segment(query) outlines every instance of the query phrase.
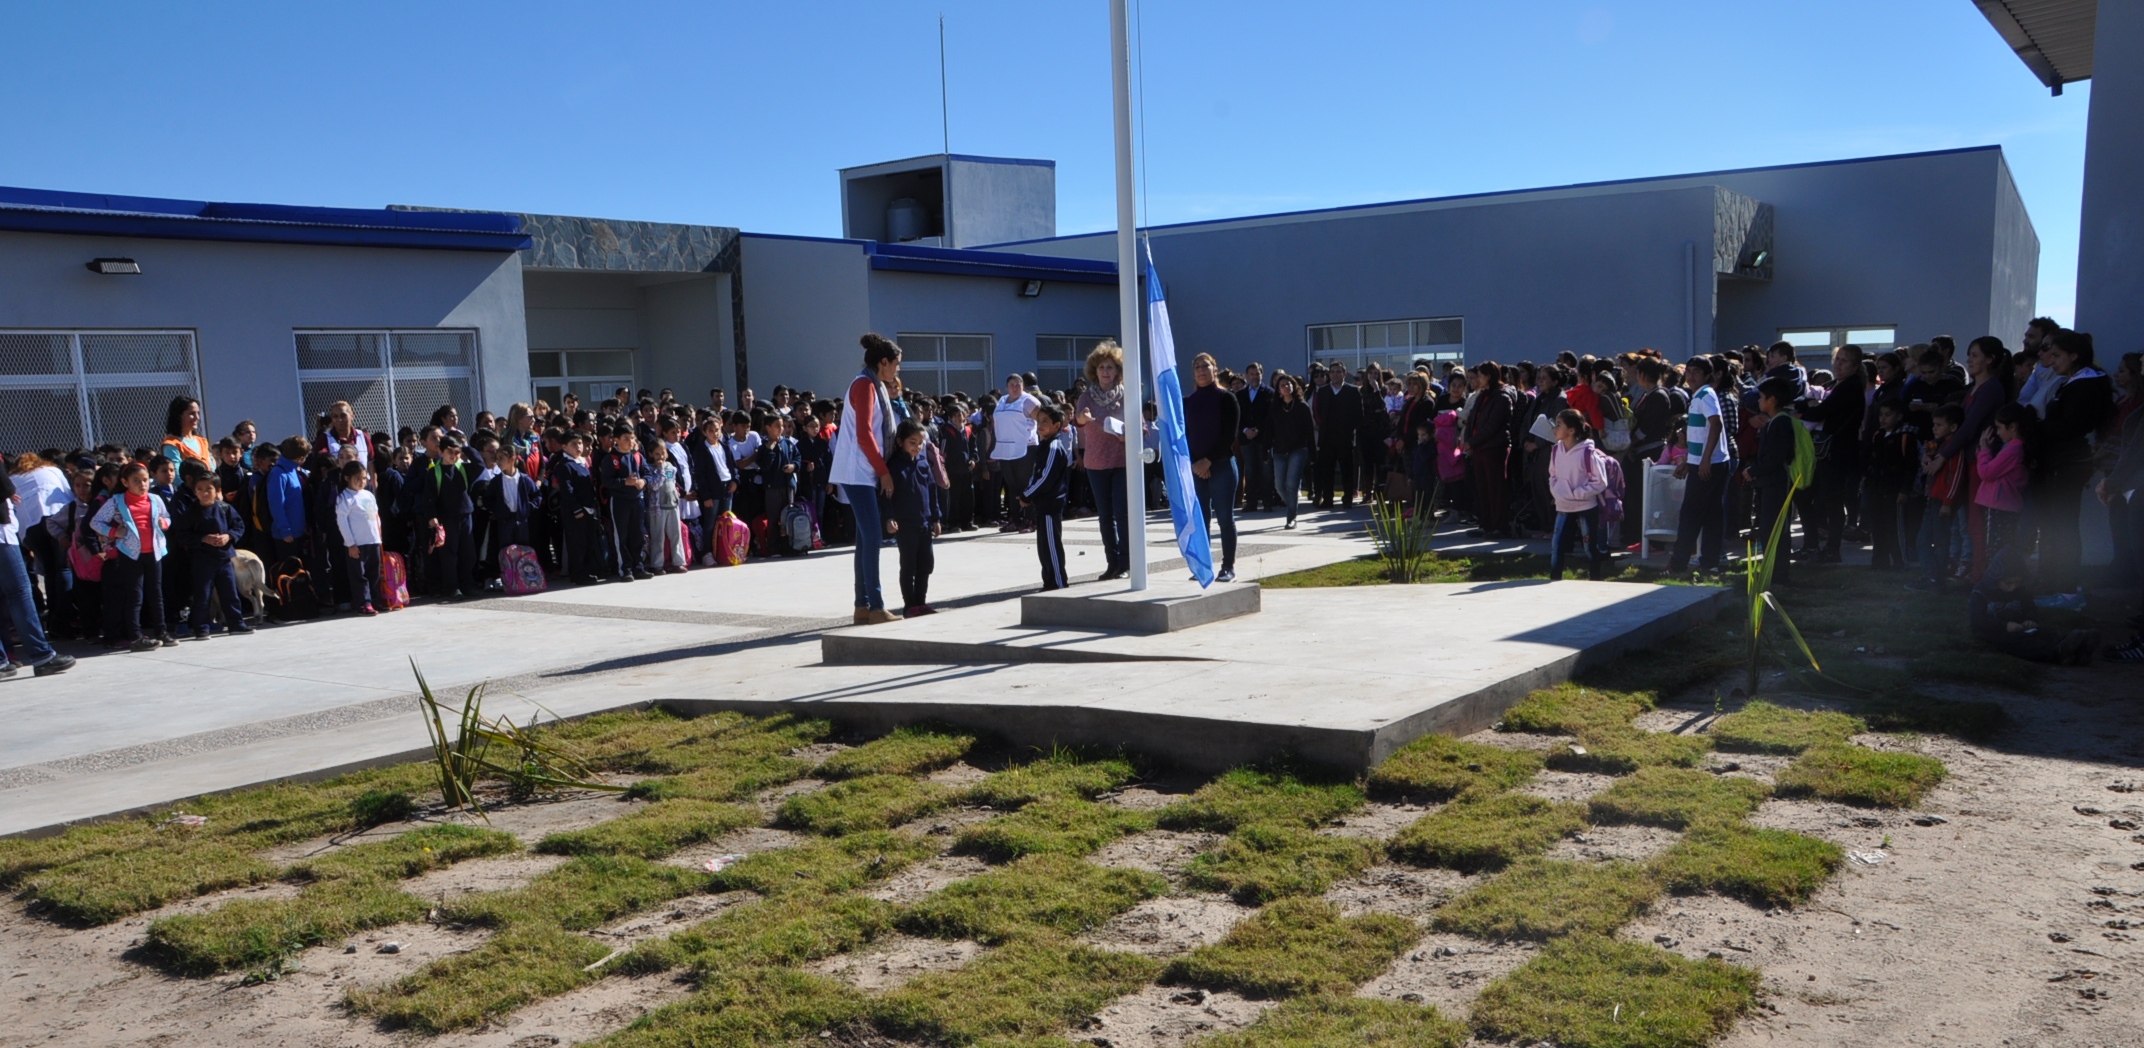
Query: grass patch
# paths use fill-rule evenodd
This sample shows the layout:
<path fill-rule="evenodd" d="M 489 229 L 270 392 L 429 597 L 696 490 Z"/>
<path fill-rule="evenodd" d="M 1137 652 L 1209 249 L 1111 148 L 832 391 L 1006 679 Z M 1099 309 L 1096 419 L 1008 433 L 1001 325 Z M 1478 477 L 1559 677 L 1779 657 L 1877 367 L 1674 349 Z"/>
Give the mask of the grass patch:
<path fill-rule="evenodd" d="M 1643 912 L 1658 895 L 1661 887 L 1643 866 L 1626 862 L 1563 862 L 1535 859 L 1522 863 L 1460 895 L 1435 912 L 1434 927 L 1490 941 L 1515 939 L 1544 940 L 1574 934 L 1607 935 Z"/>
<path fill-rule="evenodd" d="M 1228 833 L 1243 825 L 1293 825 L 1311 829 L 1328 823 L 1363 806 L 1364 794 L 1353 782 L 1324 769 L 1289 763 L 1232 769 L 1204 785 L 1189 798 L 1162 810 L 1158 824 L 1169 829 Z"/>
<path fill-rule="evenodd" d="M 1121 836 L 1151 828 L 1152 816 L 1062 794 L 1035 802 L 1017 811 L 970 827 L 961 834 L 955 848 L 999 862 L 1044 852 L 1075 856 L 1086 856 Z"/>
<path fill-rule="evenodd" d="M 291 899 L 235 899 L 208 913 L 172 915 L 155 920 L 146 935 L 147 952 L 167 971 L 186 976 L 206 976 L 223 972 L 270 967 L 301 950 L 361 931 L 424 918 L 430 904 L 388 882 L 365 880 L 354 882 L 330 882 Z"/>
<path fill-rule="evenodd" d="M 692 799 L 661 800 L 644 808 L 585 829 L 551 834 L 542 839 L 534 850 L 544 853 L 566 855 L 630 855 L 649 860 L 662 858 L 686 846 L 711 840 L 731 831 L 760 824 L 761 818 L 757 812 L 737 805 Z"/>
<path fill-rule="evenodd" d="M 1782 795 L 1802 795 L 1867 807 L 1913 807 L 1948 774 L 1940 760 L 1914 754 L 1881 752 L 1854 745 L 1829 745 L 1810 748 L 1775 777 Z"/>
<path fill-rule="evenodd" d="M 966 800 L 972 803 L 1003 809 L 1016 809 L 1046 798 L 1076 796 L 1091 799 L 1135 781 L 1139 775 L 1132 761 L 1121 755 L 1089 755 L 1075 749 L 1058 749 L 1033 761 L 995 773 L 969 789 Z"/>
<path fill-rule="evenodd" d="M 1386 848 L 1394 859 L 1422 866 L 1440 866 L 1468 872 L 1499 868 L 1523 857 L 1539 854 L 1570 833 L 1581 831 L 1587 824 L 1583 806 L 1521 794 L 1466 794 L 1442 809 L 1422 817 L 1396 835 Z"/>
<path fill-rule="evenodd" d="M 1468 557 L 1457 557 L 1431 553 L 1417 557 L 1418 583 L 1448 583 L 1536 578 L 1546 578 L 1549 570 L 1548 557 L 1536 554 L 1486 554 Z M 1372 555 L 1260 579 L 1261 586 L 1274 589 L 1342 587 L 1390 584 L 1389 568 L 1381 558 Z"/>
<path fill-rule="evenodd" d="M 1373 998 L 1317 995 L 1289 1000 L 1269 1011 L 1248 1029 L 1199 1041 L 1200 1048 L 1357 1048 L 1383 1046 L 1390 1048 L 1464 1048 L 1470 1038 L 1468 1026 L 1441 1013 L 1434 1007 Z"/>
<path fill-rule="evenodd" d="M 1167 890 L 1167 880 L 1156 874 L 1139 870 L 1101 867 L 1064 855 L 1036 853 L 977 877 L 954 883 L 919 902 L 900 917 L 899 925 L 910 933 L 948 939 L 968 938 L 995 944 L 1038 929 L 1073 934 L 1087 930 Z"/>
<path fill-rule="evenodd" d="M 736 906 L 685 931 L 643 944 L 616 962 L 618 972 L 639 975 L 689 967 L 701 981 L 718 978 L 721 973 L 755 967 L 790 967 L 860 948 L 891 928 L 895 910 L 891 904 L 853 895 L 820 896 L 797 894 Z"/>
<path fill-rule="evenodd" d="M 1368 786 L 1375 794 L 1433 801 L 1445 800 L 1472 788 L 1499 791 L 1522 785 L 1542 767 L 1541 754 L 1461 741 L 1447 736 L 1431 735 L 1416 739 L 1370 771 Z"/>
<path fill-rule="evenodd" d="M 1844 852 L 1835 844 L 1785 831 L 1756 828 L 1740 822 L 1693 825 L 1676 845 L 1653 861 L 1652 868 L 1667 889 L 1679 893 L 1712 892 L 1737 897 L 1758 906 L 1796 906 L 1807 901 L 1840 867 Z"/>
<path fill-rule="evenodd" d="M 872 1003 L 874 1024 L 890 1035 L 954 1045 L 1014 1043 L 1051 1034 L 1150 982 L 1161 968 L 1158 962 L 1136 954 L 1100 950 L 1050 935 L 1020 938 L 956 971 L 925 973 Z"/>
<path fill-rule="evenodd" d="M 798 893 L 827 894 L 851 891 L 890 876 L 938 851 L 934 843 L 885 831 L 870 831 L 833 839 L 809 841 L 801 845 L 752 854 L 711 876 L 711 887 L 717 891 L 747 890 L 770 896 Z"/>
<path fill-rule="evenodd" d="M 444 918 L 458 923 L 492 926 L 547 925 L 575 931 L 593 928 L 609 921 L 707 888 L 711 875 L 701 871 L 660 864 L 628 856 L 583 855 L 573 858 L 515 890 L 471 894 L 448 901 L 441 907 Z"/>
<path fill-rule="evenodd" d="M 1588 801 L 1588 810 L 1595 822 L 1654 825 L 1679 830 L 1701 821 L 1717 822 L 1738 820 L 1754 812 L 1771 791 L 1763 782 L 1747 777 L 1719 775 L 1691 769 L 1671 767 L 1647 767 L 1631 773 Z"/>
<path fill-rule="evenodd" d="M 1822 711 L 1810 712 L 1787 709 L 1754 699 L 1738 711 L 1716 721 L 1709 731 L 1717 748 L 1728 751 L 1781 754 L 1797 754 L 1815 745 L 1844 743 L 1853 736 L 1867 730 L 1867 725 L 1861 719 L 1845 713 Z"/>
<path fill-rule="evenodd" d="M 1238 830 L 1217 849 L 1195 857 L 1187 869 L 1189 884 L 1201 890 L 1226 892 L 1241 904 L 1255 906 L 1285 896 L 1322 894 L 1337 880 L 1361 873 L 1373 864 L 1380 848 L 1376 842 L 1362 838 L 1325 836 L 1308 830 L 1286 826 L 1249 826 Z"/>
<path fill-rule="evenodd" d="M 1653 708 L 1653 701 L 1643 696 L 1573 683 L 1566 683 L 1533 692 L 1506 711 L 1497 728 L 1504 731 L 1564 735 L 1583 735 L 1590 731 L 1624 729 L 1639 714 Z"/>
<path fill-rule="evenodd" d="M 747 758 L 784 757 L 795 749 L 821 741 L 831 733 L 831 723 L 787 714 L 755 719 L 732 713 L 719 713 L 683 720 L 649 720 L 628 734 L 632 748 L 609 757 L 604 765 L 615 770 L 654 775 L 679 775 L 718 768 Z M 622 743 L 618 740 L 599 737 L 598 752 L 615 751 Z"/>
<path fill-rule="evenodd" d="M 1570 1048 L 1701 1048 L 1729 1030 L 1736 1019 L 1753 1005 L 1761 976 L 1718 960 L 1690 961 L 1651 945 L 1588 936 L 1554 941 L 1528 962 L 1484 989 L 1472 1008 L 1475 1029 L 1487 1037 L 1522 1043 L 1548 1042 Z"/>
<path fill-rule="evenodd" d="M 1564 771 L 1625 775 L 1642 768 L 1655 767 L 1695 767 L 1713 747 L 1710 737 L 1644 731 L 1627 726 L 1588 731 L 1579 735 L 1580 745 L 1587 751 L 1582 754 L 1567 748 L 1551 751 L 1546 762 L 1549 767 Z"/>
<path fill-rule="evenodd" d="M 952 805 L 958 798 L 956 792 L 936 784 L 899 775 L 874 775 L 839 782 L 817 791 L 790 796 L 779 808 L 779 822 L 789 827 L 832 836 L 889 828 Z"/>
<path fill-rule="evenodd" d="M 372 790 L 361 795 L 350 803 L 352 824 L 359 828 L 368 828 L 409 818 L 416 811 L 416 801 L 409 792 L 397 790 Z"/>
<path fill-rule="evenodd" d="M 529 1003 L 568 992 L 598 978 L 582 969 L 610 953 L 610 947 L 546 923 L 509 928 L 474 950 L 446 957 L 381 988 L 351 990 L 345 998 L 354 1011 L 374 1017 L 387 1026 L 435 1034 L 472 1026 L 509 1013 Z"/>
<path fill-rule="evenodd" d="M 223 890 L 267 882 L 279 876 L 278 867 L 255 857 L 245 845 L 218 841 L 150 847 L 91 858 L 26 879 L 25 894 L 45 907 L 44 912 L 64 923 L 93 926 L 102 925 L 175 902 Z"/>
<path fill-rule="evenodd" d="M 822 1031 L 850 1026 L 865 1016 L 865 997 L 852 986 L 833 979 L 785 969 L 747 968 L 708 978 L 693 996 L 643 1015 L 624 1030 L 584 1044 L 601 1048 L 698 1048 L 792 1044 Z"/>
<path fill-rule="evenodd" d="M 1233 990 L 1253 999 L 1343 993 L 1377 975 L 1421 936 L 1412 921 L 1381 913 L 1344 918 L 1337 907 L 1320 899 L 1290 898 L 1278 900 L 1236 925 L 1222 941 L 1197 948 L 1168 967 L 1167 980 L 1214 989 Z"/>
<path fill-rule="evenodd" d="M 821 778 L 846 779 L 877 775 L 913 775 L 936 770 L 950 765 L 964 757 L 977 741 L 973 735 L 922 725 L 901 726 L 884 736 L 832 755 L 819 764 L 813 774 Z"/>
<path fill-rule="evenodd" d="M 662 800 L 691 799 L 714 801 L 738 801 L 764 790 L 790 782 L 807 774 L 811 766 L 809 762 L 777 754 L 746 754 L 726 763 L 686 773 L 643 780 L 633 784 L 624 795 L 630 799 Z"/>

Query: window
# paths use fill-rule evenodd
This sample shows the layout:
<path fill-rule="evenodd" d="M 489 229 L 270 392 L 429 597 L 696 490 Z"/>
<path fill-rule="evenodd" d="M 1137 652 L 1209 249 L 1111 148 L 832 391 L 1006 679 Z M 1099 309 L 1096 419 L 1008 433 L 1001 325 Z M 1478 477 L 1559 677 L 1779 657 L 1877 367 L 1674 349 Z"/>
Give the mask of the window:
<path fill-rule="evenodd" d="M 337 400 L 351 403 L 357 424 L 371 431 L 397 432 L 403 426 L 421 429 L 441 405 L 451 404 L 462 410 L 465 419 L 474 415 L 478 385 L 476 332 L 463 330 L 421 329 L 361 331 L 299 331 L 294 333 L 305 430 L 310 431 L 320 413 Z"/>
<path fill-rule="evenodd" d="M 1308 327 L 1310 363 L 1321 364 L 1338 361 L 1353 371 L 1373 362 L 1400 373 L 1411 369 L 1415 361 L 1465 361 L 1463 317 L 1446 317 L 1378 322 L 1314 325 Z"/>
<path fill-rule="evenodd" d="M 1832 348 L 1849 344 L 1861 347 L 1867 355 L 1872 356 L 1896 348 L 1896 328 L 1892 326 L 1878 327 L 1844 327 L 1780 329 L 1780 339 L 1794 346 L 1798 362 L 1809 369 L 1830 368 Z"/>
<path fill-rule="evenodd" d="M 1093 350 L 1109 338 L 1102 336 L 1066 336 L 1044 335 L 1036 338 L 1036 378 L 1044 391 L 1069 390 L 1075 381 L 1084 375 L 1084 362 Z"/>
<path fill-rule="evenodd" d="M 544 401 L 554 409 L 561 407 L 564 393 L 573 392 L 584 408 L 590 409 L 613 394 L 621 386 L 636 390 L 634 350 L 544 350 L 529 352 L 532 401 Z"/>
<path fill-rule="evenodd" d="M 66 449 L 109 443 L 135 448 L 161 440 L 168 405 L 174 396 L 201 396 L 194 333 L 186 331 L 0 331 L 0 447 L 11 453 L 51 447 Z"/>
<path fill-rule="evenodd" d="M 976 393 L 989 389 L 994 385 L 990 372 L 991 335 L 899 333 L 896 338 L 903 351 L 900 375 L 904 390 L 912 390 L 935 396 L 957 391 Z"/>

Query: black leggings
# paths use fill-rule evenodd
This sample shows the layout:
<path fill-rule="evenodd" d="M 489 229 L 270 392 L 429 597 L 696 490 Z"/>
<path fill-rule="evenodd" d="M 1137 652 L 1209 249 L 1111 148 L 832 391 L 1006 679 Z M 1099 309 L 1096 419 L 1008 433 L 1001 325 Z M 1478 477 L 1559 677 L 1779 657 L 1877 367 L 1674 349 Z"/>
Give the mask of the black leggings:
<path fill-rule="evenodd" d="M 135 641 L 143 637 L 142 624 L 145 618 L 155 624 L 159 632 L 164 629 L 164 607 L 160 566 L 153 553 L 145 553 L 132 559 L 123 555 L 106 562 L 103 577 L 105 634 L 108 641 Z"/>

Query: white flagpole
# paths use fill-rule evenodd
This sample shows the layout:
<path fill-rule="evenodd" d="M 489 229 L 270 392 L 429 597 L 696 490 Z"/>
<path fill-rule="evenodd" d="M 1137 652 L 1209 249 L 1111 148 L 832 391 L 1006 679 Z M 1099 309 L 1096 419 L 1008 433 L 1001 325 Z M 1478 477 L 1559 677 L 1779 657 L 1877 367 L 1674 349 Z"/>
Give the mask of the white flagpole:
<path fill-rule="evenodd" d="M 1143 393 L 1145 369 L 1141 333 L 1144 296 L 1137 258 L 1132 142 L 1129 40 L 1127 25 L 1127 0 L 1110 0 L 1118 228 L 1117 234 L 1120 320 L 1120 341 L 1125 357 L 1121 381 L 1124 394 L 1126 475 L 1126 508 L 1130 590 L 1139 591 L 1147 588 L 1146 514 L 1143 451 Z"/>

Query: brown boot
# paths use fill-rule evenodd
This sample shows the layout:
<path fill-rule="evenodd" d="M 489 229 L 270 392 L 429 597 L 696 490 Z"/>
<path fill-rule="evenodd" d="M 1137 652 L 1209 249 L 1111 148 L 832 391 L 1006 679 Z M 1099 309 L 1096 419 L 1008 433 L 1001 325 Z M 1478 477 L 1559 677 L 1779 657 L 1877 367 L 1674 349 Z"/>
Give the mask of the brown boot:
<path fill-rule="evenodd" d="M 895 621 L 899 621 L 901 617 L 885 609 L 872 609 L 862 612 L 861 623 L 866 624 L 880 624 Z"/>
<path fill-rule="evenodd" d="M 862 607 L 856 607 L 854 611 L 853 624 L 858 625 L 867 624 L 868 620 L 869 609 Z"/>

